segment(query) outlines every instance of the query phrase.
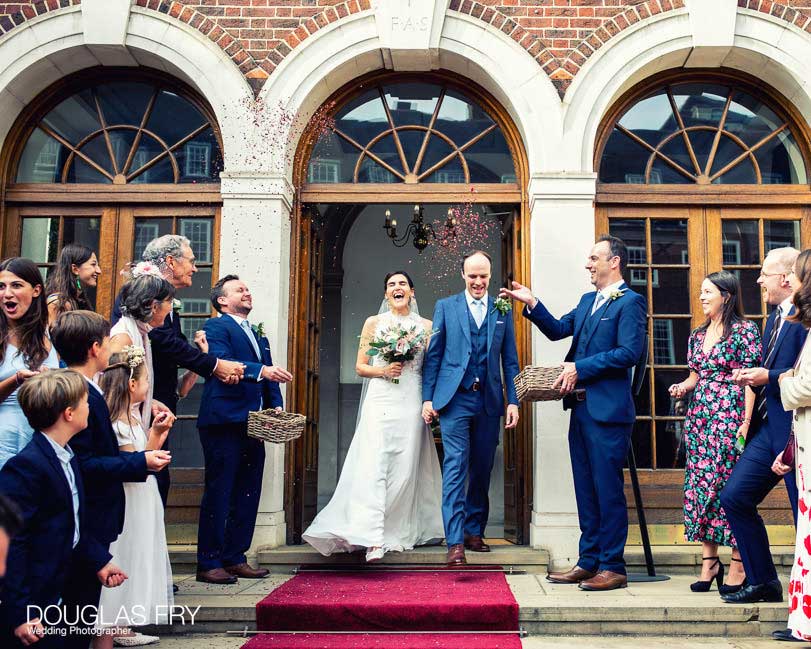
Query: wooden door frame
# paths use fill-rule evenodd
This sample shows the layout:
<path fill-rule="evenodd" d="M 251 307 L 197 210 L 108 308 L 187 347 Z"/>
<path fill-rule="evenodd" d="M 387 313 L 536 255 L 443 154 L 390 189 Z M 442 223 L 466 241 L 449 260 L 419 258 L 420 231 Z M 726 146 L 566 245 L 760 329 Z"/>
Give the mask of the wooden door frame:
<path fill-rule="evenodd" d="M 394 83 L 405 80 L 439 83 L 458 89 L 478 103 L 500 127 L 512 154 L 517 183 L 475 184 L 475 192 L 469 184 L 406 183 L 384 184 L 363 183 L 351 184 L 306 184 L 307 166 L 323 125 L 319 123 L 309 125 L 300 139 L 293 163 L 293 183 L 297 190 L 291 216 L 290 276 L 292 280 L 289 307 L 289 322 L 288 369 L 296 376 L 304 375 L 300 356 L 297 352 L 306 333 L 302 328 L 300 313 L 302 299 L 299 279 L 302 260 L 298 240 L 303 223 L 302 206 L 306 204 L 331 203 L 376 204 L 410 203 L 433 204 L 495 203 L 516 205 L 519 213 L 520 227 L 516 234 L 522 253 L 515 263 L 516 279 L 525 283 L 529 281 L 531 264 L 528 196 L 529 166 L 521 135 L 509 115 L 491 95 L 460 75 L 448 72 L 402 73 L 376 71 L 353 80 L 334 93 L 324 104 L 331 116 L 348 101 L 374 83 Z M 296 528 L 301 521 L 302 502 L 302 482 L 300 461 L 305 440 L 301 439 L 290 444 L 285 455 L 284 501 L 288 543 L 296 542 L 303 530 Z M 525 407 L 522 414 L 523 435 L 515 441 L 521 443 L 524 463 L 523 502 L 519 504 L 520 540 L 528 544 L 533 497 L 534 477 L 532 416 Z M 526 320 L 514 309 L 517 352 L 522 366 L 531 362 L 531 330 Z M 294 381 L 288 393 L 288 402 L 295 405 L 303 396 Z M 317 455 L 317 438 L 314 447 Z"/>

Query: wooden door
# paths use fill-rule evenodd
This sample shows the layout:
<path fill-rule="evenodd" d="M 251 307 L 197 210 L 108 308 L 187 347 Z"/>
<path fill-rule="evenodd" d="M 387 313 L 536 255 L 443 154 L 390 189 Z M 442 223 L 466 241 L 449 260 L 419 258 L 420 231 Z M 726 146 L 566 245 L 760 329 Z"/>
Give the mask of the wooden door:
<path fill-rule="evenodd" d="M 640 472 L 643 499 L 655 539 L 661 543 L 681 540 L 684 459 L 683 426 L 686 403 L 670 398 L 667 387 L 687 376 L 686 351 L 690 331 L 704 322 L 699 300 L 701 281 L 708 274 L 725 268 L 739 276 L 746 316 L 762 327 L 769 312 L 756 283 L 763 257 L 771 249 L 784 246 L 807 247 L 811 244 L 811 224 L 808 207 L 727 207 L 719 205 L 663 207 L 653 205 L 642 207 L 613 206 L 597 208 L 597 232 L 609 232 L 624 239 L 629 248 L 629 261 L 626 279 L 631 289 L 645 295 L 648 305 L 649 361 L 643 388 L 636 400 L 637 417 L 632 439 Z M 761 508 L 761 513 L 768 524 L 786 524 L 790 515 L 784 489 L 774 489 Z M 629 507 L 634 507 L 630 488 L 626 486 Z"/>
<path fill-rule="evenodd" d="M 505 429 L 503 437 L 504 467 L 504 538 L 516 544 L 525 544 L 529 542 L 529 527 L 532 507 L 533 479 L 532 465 L 533 443 L 531 420 L 532 413 L 530 404 L 526 403 L 521 406 L 519 425 L 513 429 Z M 521 210 L 516 206 L 504 222 L 502 229 L 502 254 L 501 285 L 509 286 L 512 281 L 525 282 L 525 266 L 527 262 L 522 255 L 522 243 Z M 520 314 L 520 310 L 514 309 L 512 313 L 516 330 L 516 341 L 520 367 L 529 363 L 529 336 L 527 322 Z"/>
<path fill-rule="evenodd" d="M 285 461 L 285 514 L 287 525 L 287 544 L 301 544 L 301 534 L 315 517 L 317 509 L 318 483 L 319 362 L 323 259 L 323 237 L 320 221 L 314 207 L 309 206 L 300 210 L 298 229 L 298 247 L 293 252 L 296 271 L 291 292 L 292 310 L 297 319 L 293 328 L 288 365 L 294 377 L 290 387 L 289 408 L 308 417 L 303 436 L 287 446 Z"/>

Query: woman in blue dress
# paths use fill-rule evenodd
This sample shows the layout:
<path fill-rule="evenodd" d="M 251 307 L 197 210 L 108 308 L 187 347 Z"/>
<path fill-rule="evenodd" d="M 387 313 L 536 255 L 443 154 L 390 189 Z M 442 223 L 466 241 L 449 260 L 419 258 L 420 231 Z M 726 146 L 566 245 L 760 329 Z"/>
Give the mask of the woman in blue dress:
<path fill-rule="evenodd" d="M 56 369 L 59 365 L 58 357 L 47 334 L 48 314 L 42 277 L 36 265 L 28 259 L 17 257 L 0 261 L 0 468 L 32 439 L 33 433 L 17 401 L 17 390 L 22 383 L 35 374 L 49 368 Z"/>

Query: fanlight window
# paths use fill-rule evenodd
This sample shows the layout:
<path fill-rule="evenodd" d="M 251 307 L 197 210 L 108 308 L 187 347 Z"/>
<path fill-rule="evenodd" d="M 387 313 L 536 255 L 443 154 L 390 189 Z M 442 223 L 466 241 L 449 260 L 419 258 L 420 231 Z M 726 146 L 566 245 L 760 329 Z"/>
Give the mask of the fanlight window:
<path fill-rule="evenodd" d="M 193 102 L 171 88 L 148 82 L 111 82 L 84 89 L 61 101 L 36 126 L 27 141 L 18 165 L 16 181 L 20 183 L 217 183 L 223 164 L 221 150 L 211 122 Z"/>
<path fill-rule="evenodd" d="M 404 82 L 375 86 L 351 100 L 336 113 L 333 127 L 324 130 L 314 147 L 308 167 L 307 182 L 315 183 L 516 183 L 516 173 L 510 149 L 499 126 L 483 108 L 459 91 L 439 84 Z"/>
<path fill-rule="evenodd" d="M 615 124 L 603 151 L 599 168 L 600 181 L 607 183 L 665 184 L 806 184 L 808 179 L 803 155 L 786 119 L 747 91 L 716 83 L 684 83 L 661 87 L 628 108 Z"/>

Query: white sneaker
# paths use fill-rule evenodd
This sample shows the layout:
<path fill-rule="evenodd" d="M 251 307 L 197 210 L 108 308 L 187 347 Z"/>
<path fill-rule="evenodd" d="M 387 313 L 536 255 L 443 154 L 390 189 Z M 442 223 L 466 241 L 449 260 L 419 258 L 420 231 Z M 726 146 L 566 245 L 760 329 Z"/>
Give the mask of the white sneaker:
<path fill-rule="evenodd" d="M 160 641 L 160 637 L 141 634 L 136 632 L 132 635 L 126 636 L 117 636 L 113 638 L 114 645 L 127 647 L 136 646 L 141 646 L 158 643 Z"/>
<path fill-rule="evenodd" d="M 367 549 L 366 556 L 366 562 L 371 563 L 380 561 L 384 557 L 385 551 L 383 548 L 377 547 L 379 548 L 371 548 Z"/>

